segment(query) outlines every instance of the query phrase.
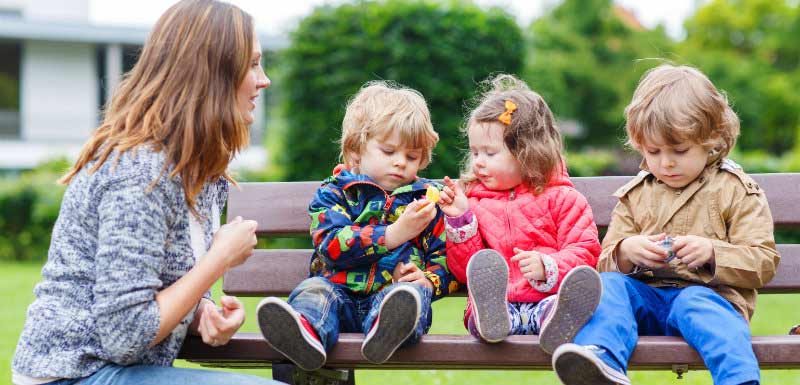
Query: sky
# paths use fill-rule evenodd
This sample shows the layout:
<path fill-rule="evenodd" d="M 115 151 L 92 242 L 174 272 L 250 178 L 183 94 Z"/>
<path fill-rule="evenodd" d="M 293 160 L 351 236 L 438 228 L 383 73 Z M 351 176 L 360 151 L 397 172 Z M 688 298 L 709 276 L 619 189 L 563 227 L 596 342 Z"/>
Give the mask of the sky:
<path fill-rule="evenodd" d="M 299 20 L 310 12 L 317 5 L 342 3 L 344 0 L 298 0 L 277 2 L 260 0 L 229 0 L 255 17 L 257 29 L 265 33 L 282 35 L 292 30 Z M 90 0 L 90 18 L 92 22 L 99 24 L 152 25 L 157 19 L 174 1 L 154 0 Z M 684 36 L 683 21 L 693 13 L 698 4 L 708 0 L 615 0 L 615 2 L 631 10 L 646 27 L 653 27 L 659 24 L 665 25 L 668 34 L 678 40 Z M 509 13 L 516 16 L 521 25 L 527 25 L 534 19 L 556 4 L 559 0 L 474 0 L 478 4 L 484 6 L 499 6 L 507 9 Z"/>

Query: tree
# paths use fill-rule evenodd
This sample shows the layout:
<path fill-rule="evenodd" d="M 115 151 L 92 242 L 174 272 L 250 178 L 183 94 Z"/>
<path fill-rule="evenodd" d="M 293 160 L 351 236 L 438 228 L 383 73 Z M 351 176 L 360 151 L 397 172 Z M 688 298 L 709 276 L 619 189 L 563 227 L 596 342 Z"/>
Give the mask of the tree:
<path fill-rule="evenodd" d="M 797 91 L 800 87 L 800 45 L 796 42 L 800 33 L 800 13 L 796 2 L 765 0 L 747 0 L 721 1 L 717 0 L 703 6 L 686 22 L 687 38 L 680 46 L 681 56 L 689 63 L 696 66 L 706 73 L 716 86 L 726 92 L 742 123 L 739 147 L 745 150 L 763 150 L 780 154 L 792 148 L 796 141 L 800 123 L 800 95 Z"/>
<path fill-rule="evenodd" d="M 287 71 L 285 106 L 288 126 L 285 152 L 280 160 L 286 167 L 285 180 L 318 180 L 328 176 L 337 160 L 340 131 L 346 102 L 368 80 L 381 79 L 392 80 L 421 92 L 428 102 L 435 128 L 441 137 L 433 161 L 425 173 L 432 176 L 457 175 L 464 145 L 458 129 L 465 114 L 464 101 L 472 97 L 477 82 L 496 72 L 518 73 L 522 68 L 524 44 L 521 30 L 509 15 L 498 9 L 483 10 L 469 2 L 459 1 L 447 2 L 390 0 L 385 2 L 361 2 L 334 7 L 326 6 L 316 8 L 291 35 L 291 44 L 286 53 Z"/>
<path fill-rule="evenodd" d="M 579 146 L 617 145 L 623 135 L 624 111 L 641 76 L 646 70 L 659 64 L 661 60 L 645 60 L 649 58 L 662 58 L 671 52 L 673 44 L 666 36 L 662 27 L 651 30 L 644 29 L 623 9 L 615 7 L 610 0 L 565 0 L 547 14 L 532 23 L 529 29 L 530 45 L 526 78 L 530 85 L 543 96 L 560 120 L 575 120 L 584 129 L 580 136 L 566 139 Z"/>

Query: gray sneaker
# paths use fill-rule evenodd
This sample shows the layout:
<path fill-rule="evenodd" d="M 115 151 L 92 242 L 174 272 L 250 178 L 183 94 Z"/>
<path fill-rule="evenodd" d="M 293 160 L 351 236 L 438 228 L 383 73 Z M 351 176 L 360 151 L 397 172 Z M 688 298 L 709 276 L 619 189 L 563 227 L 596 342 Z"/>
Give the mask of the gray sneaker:
<path fill-rule="evenodd" d="M 300 316 L 287 302 L 275 297 L 266 297 L 257 305 L 257 320 L 262 335 L 269 345 L 292 361 L 304 371 L 313 371 L 322 367 L 326 360 L 326 351 L 317 337 L 304 326 Z"/>
<path fill-rule="evenodd" d="M 472 306 L 475 325 L 481 337 L 486 341 L 492 343 L 500 342 L 509 335 L 511 324 L 507 303 L 507 290 L 509 274 L 509 269 L 504 257 L 494 250 L 485 249 L 477 252 L 471 257 L 467 267 L 467 277 L 468 293 Z"/>
<path fill-rule="evenodd" d="M 363 357 L 372 363 L 381 364 L 388 360 L 391 356 L 414 331 L 421 315 L 421 300 L 417 291 L 405 285 L 394 289 L 386 295 L 380 305 L 377 319 L 362 343 L 361 352 Z"/>
<path fill-rule="evenodd" d="M 555 302 L 545 316 L 540 330 L 539 341 L 541 349 L 551 355 L 562 344 L 572 342 L 575 336 L 591 317 L 599 304 L 602 293 L 602 285 L 599 273 L 594 269 L 588 266 L 577 266 L 568 273 L 561 282 Z"/>
<path fill-rule="evenodd" d="M 593 345 L 584 346 L 571 343 L 567 343 L 558 347 L 553 355 L 552 364 L 558 378 L 563 385 L 631 385 L 630 379 L 622 372 L 607 365 L 598 355 L 605 351 L 601 348 Z"/>

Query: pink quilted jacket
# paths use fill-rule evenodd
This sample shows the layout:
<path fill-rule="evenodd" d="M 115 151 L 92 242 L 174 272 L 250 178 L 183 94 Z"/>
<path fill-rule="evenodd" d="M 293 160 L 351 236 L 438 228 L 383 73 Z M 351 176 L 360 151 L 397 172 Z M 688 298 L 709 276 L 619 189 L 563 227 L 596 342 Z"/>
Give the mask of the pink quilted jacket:
<path fill-rule="evenodd" d="M 447 264 L 450 270 L 460 282 L 466 282 L 466 268 L 470 258 L 476 252 L 485 248 L 494 249 L 504 256 L 509 266 L 508 298 L 509 302 L 537 302 L 557 292 L 560 282 L 569 270 L 578 265 L 596 266 L 601 249 L 591 209 L 585 197 L 575 189 L 568 175 L 565 171 L 552 179 L 545 190 L 537 196 L 524 185 L 519 185 L 512 191 L 491 191 L 479 182 L 467 190 L 470 209 L 477 220 L 477 233 L 457 244 L 448 236 L 447 243 Z M 517 263 L 510 260 L 514 253 L 514 246 L 523 250 L 534 250 L 550 256 L 557 266 L 557 284 L 546 292 L 539 291 L 531 285 L 523 275 Z"/>

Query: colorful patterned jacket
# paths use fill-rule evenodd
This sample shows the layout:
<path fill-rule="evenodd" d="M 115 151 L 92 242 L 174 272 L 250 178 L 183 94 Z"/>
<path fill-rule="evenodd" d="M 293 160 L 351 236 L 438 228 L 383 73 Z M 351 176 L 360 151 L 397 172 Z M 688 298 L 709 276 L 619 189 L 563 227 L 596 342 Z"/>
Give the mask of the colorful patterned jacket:
<path fill-rule="evenodd" d="M 458 284 L 448 269 L 445 256 L 446 242 L 444 227 L 444 215 L 438 207 L 436 217 L 418 237 L 392 250 L 386 249 L 384 235 L 387 227 L 398 219 L 409 203 L 424 196 L 429 184 L 441 189 L 441 185 L 426 179 L 419 179 L 390 193 L 384 190 L 366 175 L 354 174 L 348 170 L 337 172 L 341 167 L 336 167 L 334 175 L 324 180 L 308 208 L 312 220 L 310 231 L 315 250 L 310 263 L 310 275 L 324 277 L 356 294 L 368 295 L 379 291 L 392 283 L 392 274 L 398 262 L 414 262 L 433 284 L 433 300 L 458 290 Z"/>

